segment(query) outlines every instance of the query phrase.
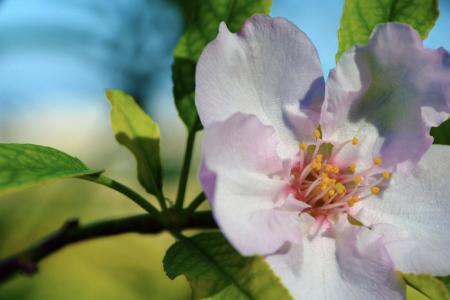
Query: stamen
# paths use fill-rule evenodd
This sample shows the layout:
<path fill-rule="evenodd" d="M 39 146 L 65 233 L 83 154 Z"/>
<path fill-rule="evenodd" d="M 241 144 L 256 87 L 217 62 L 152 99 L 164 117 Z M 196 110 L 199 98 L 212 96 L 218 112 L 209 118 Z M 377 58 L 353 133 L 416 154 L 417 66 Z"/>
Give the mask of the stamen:
<path fill-rule="evenodd" d="M 375 195 L 378 195 L 380 192 L 380 188 L 376 186 L 375 186 L 371 188 L 371 193 Z"/>
<path fill-rule="evenodd" d="M 321 137 L 321 131 L 319 129 L 315 129 L 313 132 L 313 137 L 317 138 L 315 139 L 320 139 Z"/>
<path fill-rule="evenodd" d="M 350 172 L 354 174 L 356 170 L 357 165 L 355 164 L 357 163 L 351 163 L 348 168 L 349 168 Z"/>
<path fill-rule="evenodd" d="M 315 158 L 316 161 L 321 163 L 323 160 L 323 155 L 321 154 L 317 154 Z"/>
<path fill-rule="evenodd" d="M 355 204 L 360 201 L 360 200 L 358 196 L 353 196 L 350 198 L 351 199 L 347 201 L 348 205 L 351 207 Z"/>
<path fill-rule="evenodd" d="M 387 170 L 382 170 L 376 167 L 383 164 L 381 157 L 373 157 L 373 165 L 365 169 L 357 171 L 357 166 L 356 162 L 351 162 L 341 170 L 341 166 L 335 163 L 336 154 L 346 145 L 350 144 L 355 145 L 359 144 L 359 138 L 355 136 L 351 139 L 336 145 L 322 140 L 322 134 L 319 128 L 313 130 L 313 136 L 316 140 L 309 144 L 303 142 L 298 144 L 299 152 L 295 158 L 295 162 L 291 170 L 291 175 L 290 186 L 292 191 L 292 195 L 298 200 L 310 205 L 311 206 L 303 211 L 317 219 L 322 218 L 328 218 L 343 213 L 349 213 L 349 208 L 361 201 L 370 198 L 380 193 L 385 181 L 391 178 L 391 173 Z"/>
<path fill-rule="evenodd" d="M 340 182 L 336 184 L 336 190 L 338 193 L 339 194 L 343 194 L 347 191 L 346 190 L 345 186 L 341 183 Z"/>
<path fill-rule="evenodd" d="M 356 184 L 357 184 L 357 185 L 361 183 L 363 179 L 361 176 L 355 176 L 352 181 Z"/>
<path fill-rule="evenodd" d="M 382 159 L 379 157 L 374 157 L 373 160 L 374 165 L 379 166 L 382 164 Z"/>

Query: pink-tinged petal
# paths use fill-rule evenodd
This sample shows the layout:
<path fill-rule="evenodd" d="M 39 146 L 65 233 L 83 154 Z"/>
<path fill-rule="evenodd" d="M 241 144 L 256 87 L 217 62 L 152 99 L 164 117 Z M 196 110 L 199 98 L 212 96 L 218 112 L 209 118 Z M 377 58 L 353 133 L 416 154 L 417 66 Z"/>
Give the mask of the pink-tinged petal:
<path fill-rule="evenodd" d="M 321 125 L 325 136 L 342 140 L 357 135 L 361 137 L 379 136 L 375 146 L 375 154 L 381 154 L 386 166 L 392 166 L 405 173 L 411 170 L 432 143 L 432 138 L 429 133 L 431 126 L 436 126 L 449 116 L 450 108 L 450 54 L 444 49 L 433 50 L 424 48 L 420 37 L 414 29 L 407 25 L 396 23 L 390 23 L 377 27 L 367 45 L 354 47 L 342 56 L 336 68 L 331 72 L 327 83 L 325 99 L 321 117 Z"/>
<path fill-rule="evenodd" d="M 273 253 L 287 241 L 297 241 L 301 236 L 298 215 L 298 211 L 291 211 L 279 208 L 279 197 L 285 194 L 287 183 L 285 179 L 290 166 L 277 155 L 277 146 L 279 142 L 273 128 L 263 125 L 255 116 L 237 113 L 225 121 L 212 124 L 206 128 L 202 150 L 203 165 L 200 179 L 210 201 L 214 217 L 222 231 L 228 239 L 242 255 L 266 254 Z"/>
<path fill-rule="evenodd" d="M 273 128 L 262 124 L 260 120 L 254 115 L 240 113 L 236 113 L 226 120 L 212 124 L 205 129 L 205 134 L 202 146 L 202 155 L 203 161 L 209 170 L 220 175 L 224 173 L 231 174 L 238 172 L 246 171 L 257 174 L 270 175 L 277 174 L 284 171 L 287 167 L 284 160 L 280 158 L 277 152 L 278 145 L 280 142 Z"/>
<path fill-rule="evenodd" d="M 318 124 L 315 120 L 319 118 L 319 114 L 315 112 L 308 113 L 304 110 L 299 110 L 298 105 L 286 105 L 283 110 L 284 120 L 291 130 L 293 134 L 297 137 L 296 141 L 305 142 L 312 142 L 312 135 L 313 131 L 317 128 Z"/>
<path fill-rule="evenodd" d="M 397 268 L 404 272 L 430 273 L 436 275 L 446 275 L 450 273 L 450 238 L 447 233 L 450 227 L 450 185 L 448 181 L 450 177 L 450 147 L 433 145 L 425 155 L 413 171 L 411 176 L 406 176 L 399 174 L 394 174 L 389 185 L 379 199 L 370 199 L 360 202 L 361 209 L 357 218 L 367 225 L 372 225 L 375 230 L 385 235 L 386 246 Z"/>
<path fill-rule="evenodd" d="M 202 123 L 206 127 L 215 122 L 222 121 L 237 112 L 256 114 L 264 124 L 273 126 L 285 141 L 293 142 L 294 137 L 285 118 L 283 110 L 284 105 L 290 105 L 303 110 L 312 117 L 317 117 L 323 100 L 324 88 L 324 82 L 319 60 L 316 50 L 307 36 L 288 20 L 281 18 L 273 18 L 263 15 L 255 15 L 246 21 L 240 33 L 235 34 L 230 32 L 223 22 L 220 27 L 218 37 L 207 46 L 201 56 L 197 65 L 196 76 L 196 104 Z"/>
<path fill-rule="evenodd" d="M 275 254 L 265 257 L 274 271 L 296 299 L 320 300 L 324 299 L 375 300 L 383 299 L 387 300 L 404 299 L 404 288 L 397 282 L 393 265 L 381 241 L 381 236 L 373 233 L 367 229 L 347 226 L 346 230 L 337 234 L 335 238 L 319 235 L 312 239 L 305 238 L 302 244 L 294 245 L 286 245 Z"/>
<path fill-rule="evenodd" d="M 216 173 L 208 169 L 204 162 L 202 162 L 200 167 L 199 178 L 203 188 L 203 190 L 205 194 L 210 202 L 214 199 L 214 194 L 216 187 L 216 182 L 217 178 Z"/>

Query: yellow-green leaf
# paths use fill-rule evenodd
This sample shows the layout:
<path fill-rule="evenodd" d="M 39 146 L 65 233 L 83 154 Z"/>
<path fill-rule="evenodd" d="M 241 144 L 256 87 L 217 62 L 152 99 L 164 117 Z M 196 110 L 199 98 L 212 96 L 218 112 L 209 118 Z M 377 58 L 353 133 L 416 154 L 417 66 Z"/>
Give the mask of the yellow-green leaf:
<path fill-rule="evenodd" d="M 420 300 L 424 299 L 429 300 L 450 300 L 450 295 L 448 291 L 443 282 L 439 280 L 431 275 L 427 274 L 419 274 L 409 273 L 411 274 L 402 273 L 402 276 L 407 285 L 407 300 Z"/>
<path fill-rule="evenodd" d="M 181 274 L 185 275 L 191 285 L 194 299 L 247 299 L 275 300 L 282 299 L 292 299 L 289 293 L 267 264 L 262 257 L 242 257 L 225 239 L 221 233 L 203 233 L 190 238 L 182 238 L 168 250 L 164 259 L 164 268 L 169 278 L 173 279 Z"/>
<path fill-rule="evenodd" d="M 48 182 L 54 180 L 91 174 L 99 172 L 90 169 L 82 162 L 78 159 L 53 148 L 43 146 L 28 144 L 0 144 L 0 194 L 12 192 Z"/>
<path fill-rule="evenodd" d="M 338 51 L 336 55 L 336 60 L 338 60 L 343 52 L 349 49 L 356 44 L 366 44 L 373 30 L 377 24 L 389 22 L 399 22 L 411 25 L 418 31 L 424 40 L 433 27 L 439 15 L 438 0 L 379 0 L 375 1 L 359 0 L 346 0 L 345 3 L 338 35 L 339 41 Z"/>
<path fill-rule="evenodd" d="M 140 183 L 147 191 L 159 197 L 162 190 L 162 171 L 160 159 L 160 130 L 158 125 L 139 107 L 131 96 L 122 91 L 116 90 L 107 90 L 106 94 L 112 105 L 111 118 L 112 128 L 118 142 L 130 150 L 134 155 L 137 161 L 138 177 Z"/>

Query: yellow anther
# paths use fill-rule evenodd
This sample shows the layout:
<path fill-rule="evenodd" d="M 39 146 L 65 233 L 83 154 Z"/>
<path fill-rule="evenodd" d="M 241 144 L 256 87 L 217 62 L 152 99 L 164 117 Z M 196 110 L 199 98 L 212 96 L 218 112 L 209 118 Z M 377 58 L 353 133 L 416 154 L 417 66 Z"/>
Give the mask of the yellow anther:
<path fill-rule="evenodd" d="M 359 142 L 359 140 L 357 136 L 354 136 L 352 139 L 352 145 L 357 145 Z"/>
<path fill-rule="evenodd" d="M 334 195 L 336 191 L 334 189 L 330 189 L 328 193 L 329 196 L 333 196 Z"/>
<path fill-rule="evenodd" d="M 375 195 L 379 194 L 380 192 L 380 188 L 376 186 L 375 186 L 371 188 L 371 193 Z"/>
<path fill-rule="evenodd" d="M 351 173 L 355 173 L 357 165 L 355 164 L 357 163 L 352 163 L 349 165 L 349 169 Z"/>
<path fill-rule="evenodd" d="M 361 176 L 357 176 L 353 178 L 353 182 L 356 184 L 358 184 L 362 182 L 363 178 Z"/>
<path fill-rule="evenodd" d="M 374 157 L 373 159 L 373 163 L 378 166 L 380 166 L 382 163 L 382 159 L 379 157 Z"/>
<path fill-rule="evenodd" d="M 321 189 L 322 192 L 326 190 L 328 187 L 328 185 L 326 184 L 322 184 L 320 189 Z"/>
<path fill-rule="evenodd" d="M 319 162 L 315 162 L 312 164 L 312 168 L 316 171 L 320 171 L 322 167 L 322 164 Z"/>
<path fill-rule="evenodd" d="M 315 161 L 320 162 L 318 163 L 322 162 L 323 156 L 322 154 L 317 154 L 315 158 Z"/>
<path fill-rule="evenodd" d="M 387 180 L 390 179 L 391 175 L 391 173 L 387 171 L 384 171 L 382 175 L 383 175 L 383 179 Z"/>
<path fill-rule="evenodd" d="M 330 164 L 327 164 L 325 167 L 325 171 L 329 173 L 332 172 L 333 168 L 334 167 Z"/>
<path fill-rule="evenodd" d="M 304 143 L 300 143 L 299 145 L 299 149 L 303 151 L 306 151 L 307 149 L 307 145 Z"/>
<path fill-rule="evenodd" d="M 339 193 L 337 194 L 342 194 L 346 192 L 346 190 L 345 186 L 341 183 L 339 183 L 341 182 L 337 183 L 335 187 L 337 192 Z"/>
<path fill-rule="evenodd" d="M 336 174 L 338 174 L 340 170 L 341 169 L 337 166 L 333 166 L 332 172 Z"/>
<path fill-rule="evenodd" d="M 319 129 L 315 129 L 313 132 L 313 137 L 317 138 L 317 139 L 321 138 L 321 133 Z"/>
<path fill-rule="evenodd" d="M 351 207 L 360 200 L 358 196 L 352 196 L 347 202 L 347 204 Z"/>
<path fill-rule="evenodd" d="M 331 184 L 334 185 L 336 183 L 336 179 L 330 179 Z"/>

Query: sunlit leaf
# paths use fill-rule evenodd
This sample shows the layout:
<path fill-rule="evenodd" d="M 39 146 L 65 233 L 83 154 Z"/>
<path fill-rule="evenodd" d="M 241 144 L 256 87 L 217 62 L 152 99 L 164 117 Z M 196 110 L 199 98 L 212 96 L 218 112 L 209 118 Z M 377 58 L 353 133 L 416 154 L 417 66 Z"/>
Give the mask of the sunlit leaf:
<path fill-rule="evenodd" d="M 233 1 L 223 0 L 194 0 L 189 2 L 189 6 L 185 8 L 187 20 L 186 30 L 181 37 L 174 51 L 174 63 L 172 67 L 175 103 L 179 114 L 181 118 L 188 128 L 201 129 L 198 119 L 194 101 L 195 81 L 195 70 L 197 61 L 204 47 L 217 36 L 219 24 L 223 21 L 227 24 L 230 30 L 235 32 L 238 31 L 246 19 L 252 15 L 258 13 L 269 13 L 271 4 L 271 0 L 237 0 Z"/>
<path fill-rule="evenodd" d="M 169 278 L 173 279 L 180 275 L 185 275 L 191 285 L 194 299 L 292 299 L 288 292 L 283 286 L 262 257 L 243 257 L 236 252 L 220 233 L 203 233 L 190 238 L 184 238 L 174 244 L 168 251 L 164 259 L 164 268 Z"/>
<path fill-rule="evenodd" d="M 419 300 L 423 299 L 438 300 L 450 300 L 450 295 L 446 287 L 442 282 L 431 275 L 425 274 L 407 274 L 403 273 L 402 276 L 404 280 L 408 286 L 407 291 L 407 300 Z"/>
<path fill-rule="evenodd" d="M 443 282 L 449 292 L 450 292 L 450 276 L 443 276 L 439 277 L 436 277 Z"/>
<path fill-rule="evenodd" d="M 58 179 L 80 176 L 99 172 L 90 169 L 82 162 L 78 159 L 53 148 L 43 146 L 28 144 L 0 144 L 0 194 L 19 190 Z"/>
<path fill-rule="evenodd" d="M 159 127 L 136 103 L 132 97 L 124 92 L 116 90 L 107 90 L 106 94 L 112 105 L 111 118 L 112 127 L 118 142 L 130 150 L 134 155 L 137 161 L 138 175 L 139 182 L 148 192 L 158 196 L 161 195 L 162 185 L 162 171 L 160 157 L 160 131 Z"/>
<path fill-rule="evenodd" d="M 338 35 L 339 39 L 339 45 L 336 59 L 338 60 L 342 53 L 356 44 L 366 44 L 370 35 L 377 24 L 389 22 L 399 22 L 408 24 L 415 28 L 424 40 L 433 27 L 439 15 L 438 0 L 381 0 L 377 1 L 355 0 L 346 0 L 340 26 Z"/>

